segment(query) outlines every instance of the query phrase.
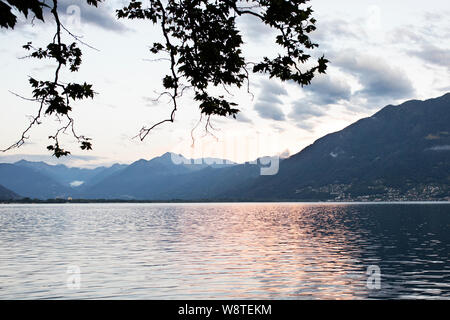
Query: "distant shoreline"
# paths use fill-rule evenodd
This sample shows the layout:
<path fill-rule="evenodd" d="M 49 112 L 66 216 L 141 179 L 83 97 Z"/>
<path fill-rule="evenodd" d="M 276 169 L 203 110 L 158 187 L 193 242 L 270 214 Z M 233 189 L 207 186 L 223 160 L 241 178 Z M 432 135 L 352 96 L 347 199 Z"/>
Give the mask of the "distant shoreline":
<path fill-rule="evenodd" d="M 74 200 L 56 199 L 41 200 L 37 199 L 26 199 L 22 200 L 1 200 L 0 204 L 110 204 L 149 204 L 153 203 L 158 204 L 184 204 L 207 203 L 312 203 L 335 204 L 400 204 L 404 203 L 421 204 L 431 203 L 450 204 L 450 200 L 393 200 L 389 201 L 377 200 L 364 201 L 358 200 L 347 200 L 343 201 L 314 199 L 308 200 L 294 200 L 290 199 L 268 200 L 264 200 L 260 199 L 256 200 L 242 199 L 217 199 L 183 200 L 179 199 L 169 200 L 141 200 L 101 199 L 72 199 Z"/>

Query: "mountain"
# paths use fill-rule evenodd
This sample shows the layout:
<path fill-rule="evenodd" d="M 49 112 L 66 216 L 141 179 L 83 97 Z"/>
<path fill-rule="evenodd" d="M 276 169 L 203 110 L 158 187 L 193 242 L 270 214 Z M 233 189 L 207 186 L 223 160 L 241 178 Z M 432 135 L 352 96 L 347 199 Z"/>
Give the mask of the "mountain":
<path fill-rule="evenodd" d="M 0 186 L 0 201 L 9 200 L 16 200 L 21 198 L 21 197 L 12 191 L 8 189 L 7 189 L 1 185 Z"/>
<path fill-rule="evenodd" d="M 339 131 L 322 137 L 299 153 L 283 161 L 278 174 L 273 176 L 261 176 L 244 188 L 237 188 L 225 195 L 232 198 L 261 199 L 309 200 L 381 199 L 388 200 L 410 199 L 430 199 L 450 198 L 450 93 L 441 97 L 424 101 L 415 100 L 406 102 L 398 106 L 389 105 L 370 117 L 362 119 Z"/>
<path fill-rule="evenodd" d="M 109 168 L 83 169 L 21 161 L 15 164 L 0 164 L 0 184 L 22 196 L 43 199 L 61 197 L 96 199 L 181 200 L 301 201 L 404 200 L 450 200 L 450 93 L 441 97 L 424 101 L 412 100 L 397 106 L 388 105 L 370 117 L 362 119 L 337 132 L 326 135 L 293 156 L 280 160 L 279 173 L 266 176 L 260 174 L 261 168 L 260 161 L 256 164 L 234 164 L 219 159 L 193 160 L 171 152 L 150 160 L 141 159 L 129 165 L 115 165 Z M 78 188 L 71 187 L 75 181 L 84 181 Z"/>
<path fill-rule="evenodd" d="M 72 188 L 63 186 L 51 178 L 30 168 L 18 166 L 11 164 L 0 164 L 0 184 L 9 189 L 25 197 L 42 199 L 63 198 L 72 195 Z"/>
<path fill-rule="evenodd" d="M 170 183 L 168 187 L 159 189 L 154 195 L 154 199 L 165 200 L 177 199 L 184 200 L 233 200 L 226 194 L 230 191 L 234 191 L 239 187 L 241 188 L 247 185 L 259 176 L 260 172 L 260 167 L 255 164 L 248 164 L 244 164 L 220 168 L 208 167 L 180 176 L 176 176 L 170 179 Z"/>
<path fill-rule="evenodd" d="M 74 187 L 82 185 L 92 185 L 97 183 L 112 174 L 117 172 L 126 167 L 126 165 L 115 164 L 110 167 L 100 167 L 93 169 L 77 168 L 73 168 L 62 165 L 50 165 L 44 162 L 33 162 L 22 160 L 13 164 L 15 165 L 32 169 L 51 178 L 58 183 L 67 187 L 71 186 Z"/>
<path fill-rule="evenodd" d="M 195 182 L 190 174 L 209 168 L 213 170 L 234 166 L 235 164 L 229 161 L 214 158 L 198 159 L 187 159 L 182 156 L 171 153 L 167 153 L 159 157 L 149 160 L 142 159 L 130 165 L 114 165 L 108 168 L 104 167 L 92 169 L 69 168 L 63 165 L 50 165 L 44 162 L 33 162 L 22 160 L 12 164 L 0 164 L 0 181 L 10 188 L 27 197 L 42 199 L 65 198 L 70 197 L 74 198 L 137 199 L 172 199 L 173 190 L 187 181 Z M 201 190 L 193 190 L 188 194 L 188 198 L 201 194 Z M 181 187 L 180 197 L 185 198 Z"/>
<path fill-rule="evenodd" d="M 106 178 L 97 184 L 91 187 L 83 189 L 84 197 L 89 198 L 122 199 L 166 200 L 176 198 L 191 199 L 201 194 L 196 185 L 202 177 L 204 170 L 220 171 L 234 166 L 234 163 L 220 159 L 208 159 L 204 162 L 191 159 L 187 159 L 182 156 L 171 153 L 166 153 L 163 155 L 147 161 L 142 159 L 133 163 L 121 171 Z M 190 188 L 189 192 L 183 192 L 183 186 Z"/>

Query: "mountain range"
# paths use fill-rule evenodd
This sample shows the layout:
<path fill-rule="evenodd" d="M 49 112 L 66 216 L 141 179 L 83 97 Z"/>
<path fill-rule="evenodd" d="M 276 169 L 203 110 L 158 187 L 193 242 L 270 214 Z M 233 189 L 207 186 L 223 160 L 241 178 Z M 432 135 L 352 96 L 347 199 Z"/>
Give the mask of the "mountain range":
<path fill-rule="evenodd" d="M 280 162 L 279 172 L 274 175 L 261 175 L 261 162 L 238 164 L 218 159 L 197 160 L 187 159 L 179 155 L 168 153 L 150 160 L 139 160 L 129 165 L 117 164 L 110 167 L 101 167 L 94 169 L 70 168 L 63 165 L 50 165 L 43 162 L 31 162 L 22 160 L 13 164 L 0 164 L 0 200 L 15 199 L 19 196 L 42 199 L 66 198 L 144 200 L 174 200 L 293 201 L 398 200 L 450 200 L 450 93 L 441 97 L 424 101 L 412 100 L 397 106 L 388 105 L 370 117 L 362 119 L 337 132 L 326 135 L 296 154 Z M 173 159 L 182 160 L 174 163 Z"/>
<path fill-rule="evenodd" d="M 15 200 L 20 199 L 20 196 L 15 193 L 12 191 L 0 185 L 0 201 L 11 200 Z"/>

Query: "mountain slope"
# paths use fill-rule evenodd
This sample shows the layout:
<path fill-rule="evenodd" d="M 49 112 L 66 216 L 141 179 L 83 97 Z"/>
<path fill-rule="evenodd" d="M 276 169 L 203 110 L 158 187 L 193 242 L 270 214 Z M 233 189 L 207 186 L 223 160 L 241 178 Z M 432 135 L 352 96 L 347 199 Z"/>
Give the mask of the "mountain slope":
<path fill-rule="evenodd" d="M 14 165 L 29 168 L 49 177 L 60 184 L 67 187 L 76 182 L 81 182 L 85 185 L 92 185 L 100 181 L 110 175 L 126 167 L 126 165 L 122 165 L 116 164 L 110 167 L 100 167 L 93 169 L 89 169 L 72 167 L 68 167 L 64 165 L 50 165 L 44 162 L 34 162 L 23 160 L 14 163 Z"/>
<path fill-rule="evenodd" d="M 221 168 L 207 167 L 201 170 L 186 174 L 181 177 L 174 177 L 171 181 L 170 188 L 161 189 L 153 195 L 155 199 L 166 200 L 176 199 L 189 200 L 202 200 L 206 199 L 213 200 L 225 200 L 230 199 L 227 195 L 229 191 L 235 191 L 238 186 L 242 187 L 249 184 L 259 176 L 260 170 L 259 165 L 244 164 L 234 166 Z"/>
<path fill-rule="evenodd" d="M 16 200 L 21 198 L 21 197 L 12 191 L 0 185 L 0 201 L 9 200 Z"/>
<path fill-rule="evenodd" d="M 167 200 L 176 198 L 191 199 L 194 192 L 196 197 L 201 195 L 203 191 L 197 188 L 198 179 L 201 179 L 202 171 L 208 169 L 219 172 L 233 166 L 233 164 L 213 164 L 211 167 L 206 164 L 197 162 L 193 160 L 177 156 L 172 159 L 173 154 L 166 153 L 161 156 L 148 161 L 142 159 L 135 162 L 119 172 L 104 179 L 95 185 L 88 188 L 83 189 L 83 197 L 90 198 L 121 199 Z M 186 193 L 185 187 L 190 188 Z"/>
<path fill-rule="evenodd" d="M 44 199 L 63 198 L 72 195 L 72 189 L 61 185 L 49 177 L 29 168 L 17 166 L 13 164 L 0 164 L 0 184 L 7 188 L 16 192 L 22 196 L 26 197 Z"/>
<path fill-rule="evenodd" d="M 422 101 L 415 100 L 406 102 L 398 106 L 389 105 L 372 116 L 358 121 L 340 131 L 324 136 L 297 154 L 282 162 L 279 173 L 274 176 L 260 177 L 246 190 L 238 189 L 228 195 L 232 197 L 243 197 L 257 199 L 287 199 L 298 200 L 341 199 L 368 196 L 373 198 L 377 196 L 408 197 L 412 199 L 416 196 L 422 198 L 434 192 L 434 197 L 449 196 L 450 174 L 450 93 L 439 98 Z M 423 188 L 435 188 L 434 191 L 424 191 Z"/>
<path fill-rule="evenodd" d="M 50 166 L 43 164 L 21 162 L 15 165 L 0 164 L 0 184 L 24 196 L 44 199 L 58 197 L 154 200 L 262 200 L 266 201 L 289 200 L 295 201 L 324 200 L 427 200 L 450 199 L 450 93 L 439 98 L 422 101 L 415 100 L 406 102 L 398 106 L 389 105 L 370 117 L 362 119 L 339 131 L 320 138 L 297 154 L 280 162 L 279 174 L 271 176 L 260 176 L 260 165 L 241 164 L 226 164 L 210 165 L 187 159 L 168 153 L 151 160 L 139 160 L 128 166 L 116 166 L 91 170 L 97 175 L 90 175 L 87 183 L 78 188 L 67 187 L 58 182 L 64 178 L 66 182 L 76 177 L 80 180 L 82 169 Z M 60 176 L 56 176 L 55 169 L 61 170 Z"/>

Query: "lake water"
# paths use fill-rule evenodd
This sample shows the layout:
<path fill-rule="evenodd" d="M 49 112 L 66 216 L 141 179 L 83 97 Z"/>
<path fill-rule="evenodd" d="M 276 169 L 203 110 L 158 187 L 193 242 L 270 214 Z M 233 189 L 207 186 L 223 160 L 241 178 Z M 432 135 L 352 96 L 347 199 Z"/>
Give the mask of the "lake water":
<path fill-rule="evenodd" d="M 343 204 L 237 203 L 233 204 L 75 204 L 53 205 L 0 205 L 0 299 L 80 299 L 290 299 L 419 298 L 450 298 L 450 204 Z"/>

